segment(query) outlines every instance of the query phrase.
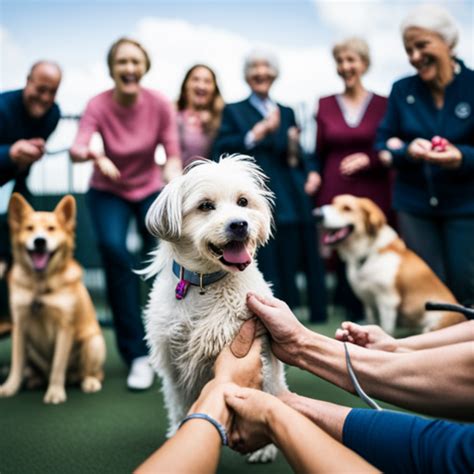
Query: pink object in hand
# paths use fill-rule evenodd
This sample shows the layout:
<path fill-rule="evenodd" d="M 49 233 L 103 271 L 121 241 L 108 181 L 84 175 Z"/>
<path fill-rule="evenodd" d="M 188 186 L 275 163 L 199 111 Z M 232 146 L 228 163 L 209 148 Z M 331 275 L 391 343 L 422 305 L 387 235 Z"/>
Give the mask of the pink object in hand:
<path fill-rule="evenodd" d="M 431 139 L 432 149 L 434 151 L 442 152 L 446 151 L 446 148 L 448 144 L 448 140 L 442 137 L 439 136 L 435 136 Z"/>

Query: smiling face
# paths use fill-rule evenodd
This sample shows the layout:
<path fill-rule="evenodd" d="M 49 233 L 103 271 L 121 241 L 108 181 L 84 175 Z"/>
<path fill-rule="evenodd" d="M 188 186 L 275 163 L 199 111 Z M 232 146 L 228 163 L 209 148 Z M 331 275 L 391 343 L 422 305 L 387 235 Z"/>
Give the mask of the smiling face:
<path fill-rule="evenodd" d="M 346 89 L 352 89 L 360 84 L 362 75 L 367 71 L 367 63 L 363 60 L 359 54 L 349 48 L 338 51 L 335 55 L 335 59 L 337 72 L 344 82 Z"/>
<path fill-rule="evenodd" d="M 120 96 L 137 96 L 140 90 L 140 81 L 147 70 L 147 64 L 144 52 L 137 46 L 131 43 L 123 42 L 117 48 L 112 62 L 111 75 L 115 83 L 115 91 Z"/>
<path fill-rule="evenodd" d="M 53 212 L 35 212 L 22 196 L 13 193 L 9 207 L 9 223 L 14 257 L 14 261 L 25 268 L 39 272 L 46 272 L 52 269 L 68 255 L 72 254 L 74 243 L 74 235 L 76 208 L 73 196 L 67 196 L 62 199 Z"/>
<path fill-rule="evenodd" d="M 152 206 L 147 216 L 147 225 L 151 232 L 163 239 L 170 241 L 173 245 L 178 263 L 193 271 L 208 273 L 222 269 L 229 271 L 243 271 L 251 263 L 257 247 L 264 244 L 269 238 L 271 225 L 270 192 L 264 187 L 260 170 L 250 161 L 229 157 L 215 163 L 204 161 L 198 162 L 184 175 L 170 182 Z"/>
<path fill-rule="evenodd" d="M 264 60 L 260 60 L 253 63 L 252 67 L 248 70 L 246 78 L 248 84 L 252 91 L 258 95 L 264 98 L 268 97 L 270 89 L 276 77 L 275 72 L 268 62 Z"/>
<path fill-rule="evenodd" d="M 422 80 L 428 83 L 439 83 L 443 84 L 445 82 L 444 78 L 448 75 L 452 69 L 452 64 L 451 49 L 445 41 L 438 34 L 428 30 L 416 27 L 412 27 L 405 30 L 403 38 L 405 48 L 410 64 L 416 69 L 418 74 Z"/>
<path fill-rule="evenodd" d="M 350 195 L 338 195 L 333 200 L 331 205 L 322 206 L 318 213 L 322 217 L 323 235 L 323 244 L 333 246 L 339 246 L 345 242 L 363 238 L 375 236 L 379 229 L 387 223 L 384 215 L 380 208 L 372 201 L 366 198 L 360 198 Z"/>
<path fill-rule="evenodd" d="M 213 75 L 210 70 L 202 66 L 194 68 L 186 81 L 185 86 L 186 101 L 189 107 L 197 110 L 209 108 L 216 93 L 216 84 Z"/>
<path fill-rule="evenodd" d="M 27 84 L 23 90 L 23 102 L 28 113 L 33 118 L 38 119 L 44 116 L 50 109 L 54 103 L 56 95 L 61 79 L 61 73 L 57 66 L 47 63 L 42 63 L 34 67 L 27 80 Z"/>

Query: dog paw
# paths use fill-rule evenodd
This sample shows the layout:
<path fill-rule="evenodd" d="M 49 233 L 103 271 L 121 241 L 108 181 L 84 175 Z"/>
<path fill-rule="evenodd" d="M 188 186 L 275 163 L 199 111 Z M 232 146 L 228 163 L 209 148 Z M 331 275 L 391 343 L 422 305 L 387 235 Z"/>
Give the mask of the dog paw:
<path fill-rule="evenodd" d="M 274 461 L 277 455 L 278 451 L 275 445 L 270 444 L 248 455 L 247 461 L 250 463 L 266 463 Z"/>
<path fill-rule="evenodd" d="M 18 390 L 18 388 L 17 384 L 9 383 L 8 382 L 0 386 L 0 397 L 10 397 L 16 394 Z"/>
<path fill-rule="evenodd" d="M 44 403 L 51 404 L 57 404 L 65 402 L 67 398 L 65 389 L 61 386 L 51 386 L 49 387 L 48 387 L 47 391 L 43 399 Z"/>
<path fill-rule="evenodd" d="M 83 392 L 88 393 L 93 393 L 101 390 L 102 386 L 101 382 L 96 377 L 90 376 L 86 376 L 88 377 L 85 377 L 81 384 L 81 388 Z"/>

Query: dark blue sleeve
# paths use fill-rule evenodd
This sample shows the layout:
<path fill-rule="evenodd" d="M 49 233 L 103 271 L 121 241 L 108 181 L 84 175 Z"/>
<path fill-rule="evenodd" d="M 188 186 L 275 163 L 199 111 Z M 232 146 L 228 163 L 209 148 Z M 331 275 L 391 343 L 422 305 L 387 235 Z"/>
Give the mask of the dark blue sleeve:
<path fill-rule="evenodd" d="M 474 425 L 470 425 L 437 420 L 431 420 L 412 415 L 387 411 L 382 412 L 368 409 L 352 409 L 345 421 L 343 429 L 343 444 L 356 452 L 373 465 L 385 473 L 403 474 L 418 473 L 442 474 L 469 473 L 474 472 Z"/>
<path fill-rule="evenodd" d="M 12 161 L 9 155 L 10 151 L 11 144 L 9 142 L 8 144 L 6 126 L 7 122 L 7 118 L 3 112 L 3 108 L 0 108 L 0 176 L 0 186 L 6 183 L 15 177 L 17 172 L 17 167 Z"/>
<path fill-rule="evenodd" d="M 246 153 L 247 151 L 244 145 L 244 141 L 246 130 L 244 131 L 240 129 L 236 119 L 235 112 L 232 107 L 228 105 L 224 107 L 222 115 L 221 124 L 213 147 L 212 154 L 213 159 L 217 161 L 221 154 L 232 153 Z"/>
<path fill-rule="evenodd" d="M 400 126 L 401 120 L 399 108 L 401 101 L 400 93 L 396 84 L 394 84 L 388 99 L 387 108 L 386 112 L 377 130 L 375 142 L 375 147 L 376 151 L 387 150 L 391 152 L 393 158 L 392 165 L 397 168 L 400 168 L 415 162 L 407 153 L 409 143 L 405 143 L 401 148 L 396 150 L 390 149 L 386 146 L 386 143 L 389 138 L 396 137 L 400 138 L 401 133 Z"/>

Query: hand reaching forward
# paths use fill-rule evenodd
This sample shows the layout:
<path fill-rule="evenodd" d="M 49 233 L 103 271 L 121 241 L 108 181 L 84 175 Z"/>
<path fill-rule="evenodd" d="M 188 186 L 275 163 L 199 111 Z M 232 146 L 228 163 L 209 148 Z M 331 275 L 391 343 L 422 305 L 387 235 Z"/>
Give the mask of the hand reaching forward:
<path fill-rule="evenodd" d="M 287 304 L 276 298 L 264 298 L 253 293 L 247 293 L 247 304 L 252 313 L 258 317 L 270 334 L 271 338 L 271 347 L 273 352 L 277 358 L 286 363 L 293 365 L 297 365 L 299 355 L 302 342 L 308 331 L 299 321 L 289 308 Z"/>

